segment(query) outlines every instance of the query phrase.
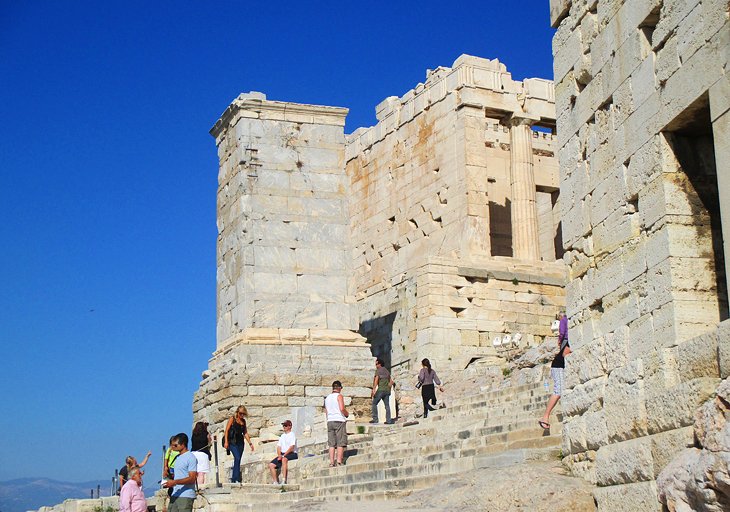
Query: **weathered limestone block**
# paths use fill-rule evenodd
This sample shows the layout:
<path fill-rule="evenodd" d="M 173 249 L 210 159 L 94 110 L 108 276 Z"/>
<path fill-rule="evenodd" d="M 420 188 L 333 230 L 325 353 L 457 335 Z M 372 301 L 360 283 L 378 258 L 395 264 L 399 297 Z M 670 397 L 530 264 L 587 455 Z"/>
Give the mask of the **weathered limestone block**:
<path fill-rule="evenodd" d="M 635 483 L 604 487 L 599 487 L 594 490 L 594 496 L 598 505 L 598 512 L 621 512 L 652 511 L 659 512 L 663 509 L 657 499 L 657 484 L 653 481 L 646 481 Z"/>
<path fill-rule="evenodd" d="M 566 416 L 573 416 L 582 414 L 588 411 L 595 411 L 601 407 L 601 403 L 605 394 L 605 389 L 608 378 L 604 376 L 579 385 L 572 389 L 564 392 L 561 401 L 561 405 L 563 412 Z"/>
<path fill-rule="evenodd" d="M 643 375 L 643 366 L 641 360 L 635 360 L 624 367 L 614 370 L 608 378 L 603 405 L 605 414 L 608 438 L 613 442 L 628 440 L 644 436 L 648 434 L 648 414 L 645 402 L 645 393 L 642 379 Z"/>
<path fill-rule="evenodd" d="M 685 449 L 693 446 L 695 439 L 693 426 L 677 429 L 650 436 L 652 446 L 651 446 L 654 469 L 654 478 L 657 478 L 662 470 L 673 460 L 676 455 Z"/>
<path fill-rule="evenodd" d="M 694 338 L 678 345 L 675 350 L 676 354 L 675 357 L 678 363 L 678 370 L 680 377 L 683 381 L 688 381 L 696 378 L 707 377 L 720 377 L 720 372 L 718 354 L 718 336 L 717 332 L 712 332 Z"/>
<path fill-rule="evenodd" d="M 646 397 L 646 408 L 648 416 L 648 428 L 650 434 L 658 433 L 691 425 L 694 419 L 694 412 L 699 406 L 703 402 L 713 395 L 720 379 L 707 377 L 694 379 L 680 384 L 671 388 Z"/>
<path fill-rule="evenodd" d="M 596 465 L 596 473 L 598 486 L 606 486 L 653 480 L 653 461 L 650 438 L 644 437 L 627 441 L 612 444 L 601 447 L 597 452 Z"/>
<path fill-rule="evenodd" d="M 585 418 L 581 417 L 576 417 L 564 422 L 562 440 L 563 453 L 570 454 L 575 454 L 585 452 L 587 448 L 586 437 L 586 425 Z"/>

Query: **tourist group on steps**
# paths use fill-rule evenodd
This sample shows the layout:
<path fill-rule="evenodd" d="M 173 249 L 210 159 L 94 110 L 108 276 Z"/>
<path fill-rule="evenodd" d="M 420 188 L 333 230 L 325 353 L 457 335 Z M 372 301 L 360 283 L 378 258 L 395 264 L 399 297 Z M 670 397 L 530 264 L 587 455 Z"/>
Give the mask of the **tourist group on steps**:
<path fill-rule="evenodd" d="M 210 472 L 212 438 L 207 429 L 208 423 L 198 422 L 193 430 L 191 451 L 188 447 L 189 439 L 184 432 L 171 437 L 164 458 L 161 485 L 168 489 L 169 503 L 166 512 L 192 512 L 197 486 L 205 483 L 206 474 Z M 341 380 L 335 380 L 332 384 L 332 392 L 324 398 L 330 467 L 342 466 L 348 441 L 346 423 L 350 413 L 346 409 Z M 152 452 L 148 452 L 140 463 L 132 455 L 126 458 L 125 465 L 119 472 L 119 485 L 120 512 L 145 512 L 147 508 L 142 486 L 143 468 L 148 461 Z M 255 448 L 248 432 L 246 420 L 249 411 L 242 404 L 227 421 L 222 443 L 227 453 L 233 455 L 231 483 L 242 483 L 241 462 L 246 443 L 253 452 Z M 538 422 L 541 428 L 550 429 L 549 418 L 562 393 L 563 381 L 564 357 L 570 354 L 567 317 L 561 312 L 559 323 L 558 351 L 551 365 L 551 376 L 554 383 L 553 392 L 543 416 Z M 298 447 L 292 421 L 288 419 L 281 424 L 283 430 L 276 447 L 276 456 L 268 465 L 273 485 L 287 484 L 288 462 L 298 458 Z M 374 364 L 376 368 L 372 386 L 372 423 L 379 423 L 377 406 L 382 401 L 384 405 L 387 425 L 396 423 L 391 413 L 390 400 L 394 382 L 382 359 L 377 358 Z M 443 393 L 442 382 L 428 359 L 423 358 L 415 387 L 420 389 L 423 402 L 423 417 L 427 419 L 429 411 L 434 411 L 437 403 L 436 386 Z"/>

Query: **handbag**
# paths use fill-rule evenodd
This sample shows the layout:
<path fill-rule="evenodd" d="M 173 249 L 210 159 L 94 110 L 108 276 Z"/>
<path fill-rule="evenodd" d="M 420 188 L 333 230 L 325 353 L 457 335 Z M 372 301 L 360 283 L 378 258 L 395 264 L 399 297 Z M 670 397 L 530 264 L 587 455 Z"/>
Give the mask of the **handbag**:
<path fill-rule="evenodd" d="M 419 378 L 415 386 L 416 389 L 420 389 L 422 387 L 423 383 Z"/>

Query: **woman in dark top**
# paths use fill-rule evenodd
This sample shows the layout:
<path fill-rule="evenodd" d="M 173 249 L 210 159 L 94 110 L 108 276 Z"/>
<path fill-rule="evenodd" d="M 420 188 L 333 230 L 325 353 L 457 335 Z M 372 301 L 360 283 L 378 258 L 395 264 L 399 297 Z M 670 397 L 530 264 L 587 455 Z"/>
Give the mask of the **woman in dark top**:
<path fill-rule="evenodd" d="M 432 405 L 436 405 L 435 385 L 439 386 L 440 391 L 443 391 L 442 383 L 436 373 L 431 367 L 430 361 L 425 357 L 422 361 L 422 368 L 419 373 L 418 381 L 421 385 L 421 389 L 424 411 L 423 417 L 427 419 L 428 412 L 436 410 Z"/>
<path fill-rule="evenodd" d="M 232 483 L 241 482 L 241 472 L 240 463 L 244 450 L 244 441 L 247 441 L 252 451 L 254 451 L 254 447 L 247 432 L 246 419 L 245 419 L 248 414 L 245 406 L 242 405 L 237 408 L 236 414 L 230 418 L 225 429 L 224 440 L 224 448 L 233 453 L 234 459 L 231 481 Z"/>
<path fill-rule="evenodd" d="M 559 349 L 551 364 L 551 376 L 554 384 L 553 393 L 549 400 L 543 416 L 538 422 L 539 426 L 546 430 L 550 428 L 549 417 L 553 409 L 560 399 L 562 393 L 565 363 L 565 357 L 571 353 L 568 338 L 568 319 L 564 312 L 561 315 L 559 326 L 558 347 Z"/>
<path fill-rule="evenodd" d="M 197 422 L 192 432 L 191 447 L 191 451 L 197 451 L 207 454 L 209 461 L 212 457 L 210 451 L 211 437 L 207 429 L 208 423 L 206 422 Z"/>

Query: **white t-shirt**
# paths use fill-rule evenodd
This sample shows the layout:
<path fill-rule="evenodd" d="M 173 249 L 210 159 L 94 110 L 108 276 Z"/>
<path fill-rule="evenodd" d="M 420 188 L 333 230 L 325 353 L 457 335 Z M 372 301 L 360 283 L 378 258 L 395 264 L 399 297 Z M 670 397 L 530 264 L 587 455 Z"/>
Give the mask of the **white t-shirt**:
<path fill-rule="evenodd" d="M 297 449 L 298 450 L 296 437 L 293 431 L 291 432 L 282 434 L 279 439 L 278 445 L 283 455 L 291 446 L 294 446 L 293 453 L 297 453 Z"/>
<path fill-rule="evenodd" d="M 210 461 L 207 454 L 203 452 L 196 451 L 192 452 L 195 456 L 197 460 L 197 473 L 206 473 L 210 472 Z"/>
<path fill-rule="evenodd" d="M 333 392 L 325 398 L 325 407 L 327 415 L 327 421 L 342 422 L 347 421 L 340 409 L 338 398 L 341 394 Z"/>

